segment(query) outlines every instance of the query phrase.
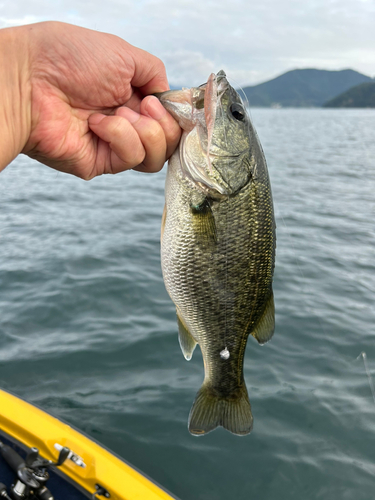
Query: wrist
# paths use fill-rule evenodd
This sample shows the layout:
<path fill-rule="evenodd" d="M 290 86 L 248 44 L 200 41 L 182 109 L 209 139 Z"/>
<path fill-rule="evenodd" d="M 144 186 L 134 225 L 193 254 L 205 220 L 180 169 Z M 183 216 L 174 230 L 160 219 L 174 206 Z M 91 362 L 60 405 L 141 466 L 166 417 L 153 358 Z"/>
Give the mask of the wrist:
<path fill-rule="evenodd" d="M 0 29 L 0 103 L 0 170 L 10 163 L 23 149 L 28 139 L 30 133 L 31 113 L 31 91 L 29 61 L 29 50 L 28 43 L 30 26 Z"/>

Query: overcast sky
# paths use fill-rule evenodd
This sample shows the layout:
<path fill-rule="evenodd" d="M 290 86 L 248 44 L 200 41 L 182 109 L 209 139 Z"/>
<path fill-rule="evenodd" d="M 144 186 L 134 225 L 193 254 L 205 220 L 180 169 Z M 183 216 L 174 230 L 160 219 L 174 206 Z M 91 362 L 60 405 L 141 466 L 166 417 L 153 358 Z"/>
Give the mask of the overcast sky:
<path fill-rule="evenodd" d="M 234 84 L 244 86 L 268 80 L 288 70 L 298 68 L 314 68 L 335 70 L 351 68 L 373 77 L 375 73 L 375 0 L 226 0 L 59 0 L 0 0 L 0 28 L 49 20 L 58 20 L 118 35 L 135 45 L 151 52 L 161 58 L 166 66 L 170 84 L 176 86 L 189 86 L 203 83 L 211 72 L 224 69 Z"/>

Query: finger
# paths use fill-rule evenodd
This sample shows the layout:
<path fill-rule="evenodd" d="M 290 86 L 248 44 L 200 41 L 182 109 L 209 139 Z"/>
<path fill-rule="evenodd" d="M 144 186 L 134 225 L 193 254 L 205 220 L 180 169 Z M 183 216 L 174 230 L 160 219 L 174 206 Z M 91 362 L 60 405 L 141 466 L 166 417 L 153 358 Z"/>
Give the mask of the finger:
<path fill-rule="evenodd" d="M 167 145 L 166 156 L 165 160 L 167 160 L 173 153 L 177 147 L 181 134 L 181 129 L 176 121 L 166 110 L 157 98 L 153 96 L 147 96 L 142 100 L 140 107 L 140 112 L 157 121 L 164 131 Z"/>
<path fill-rule="evenodd" d="M 121 107 L 116 110 L 116 115 L 120 116 L 129 120 L 137 133 L 142 143 L 146 153 L 145 158 L 137 168 L 139 170 L 150 172 L 157 172 L 162 168 L 166 160 L 166 155 L 167 147 L 166 138 L 163 129 L 156 120 L 142 114 L 138 114 L 126 107 Z"/>
<path fill-rule="evenodd" d="M 135 65 L 134 70 L 134 75 L 131 82 L 132 86 L 139 88 L 143 95 L 152 94 L 156 92 L 161 92 L 169 90 L 169 86 L 164 65 L 160 59 L 145 51 L 134 46 L 130 46 L 133 59 Z"/>
<path fill-rule="evenodd" d="M 138 134 L 132 125 L 129 120 L 117 115 L 113 116 L 107 116 L 100 114 L 92 114 L 88 120 L 90 129 L 101 139 L 107 143 L 109 148 L 104 158 L 101 153 L 101 157 L 96 159 L 102 164 L 97 166 L 97 170 L 101 170 L 106 173 L 116 173 L 131 169 L 142 163 L 146 155 L 146 151 Z M 136 112 L 132 113 L 139 116 Z"/>
<path fill-rule="evenodd" d="M 138 113 L 140 113 L 140 108 L 143 97 L 141 93 L 140 93 L 138 89 L 133 89 L 133 91 L 132 95 L 129 100 L 125 103 L 123 104 L 127 107 L 137 112 Z"/>

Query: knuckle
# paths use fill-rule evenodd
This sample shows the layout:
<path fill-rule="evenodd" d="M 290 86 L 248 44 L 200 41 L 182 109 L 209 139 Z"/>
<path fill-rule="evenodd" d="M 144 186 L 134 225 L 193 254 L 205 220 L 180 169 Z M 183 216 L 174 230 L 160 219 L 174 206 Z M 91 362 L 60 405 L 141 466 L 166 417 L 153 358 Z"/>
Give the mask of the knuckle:
<path fill-rule="evenodd" d="M 175 121 L 175 125 L 171 127 L 171 128 L 168 135 L 169 137 L 170 142 L 174 143 L 179 141 L 179 140 L 181 136 L 181 129 L 177 123 Z"/>
<path fill-rule="evenodd" d="M 132 161 L 128 163 L 130 163 L 134 166 L 138 165 L 144 162 L 145 158 L 146 158 L 146 154 L 144 150 L 140 150 L 139 148 L 139 150 L 134 152 L 133 154 Z"/>
<path fill-rule="evenodd" d="M 158 164 L 154 164 L 152 167 L 151 172 L 154 173 L 161 171 L 163 167 L 165 162 L 159 162 Z"/>
<path fill-rule="evenodd" d="M 156 121 L 152 120 L 148 120 L 147 128 L 145 130 L 145 134 L 144 132 L 145 139 L 150 145 L 152 147 L 155 145 L 160 144 L 163 138 L 163 131 L 160 125 Z"/>
<path fill-rule="evenodd" d="M 151 161 L 147 161 L 147 157 L 144 162 L 144 163 L 147 167 L 147 171 L 151 173 L 155 173 L 160 171 L 163 167 L 165 163 L 165 158 L 162 158 L 154 159 Z"/>
<path fill-rule="evenodd" d="M 85 169 L 85 170 L 80 169 L 74 174 L 78 177 L 83 180 L 88 182 L 89 181 L 96 177 L 97 173 L 96 174 L 95 169 L 93 166 L 93 168 L 89 170 Z"/>
<path fill-rule="evenodd" d="M 156 69 L 158 73 L 162 76 L 163 76 L 166 74 L 166 70 L 165 65 L 162 60 L 157 57 L 156 58 Z"/>
<path fill-rule="evenodd" d="M 93 176 L 90 175 L 85 173 L 81 173 L 83 174 L 79 174 L 78 177 L 87 182 L 91 180 L 92 180 Z"/>
<path fill-rule="evenodd" d="M 123 137 L 124 133 L 124 123 L 123 119 L 119 116 L 114 116 L 116 117 L 110 117 L 112 118 L 111 123 L 111 135 L 117 138 Z"/>

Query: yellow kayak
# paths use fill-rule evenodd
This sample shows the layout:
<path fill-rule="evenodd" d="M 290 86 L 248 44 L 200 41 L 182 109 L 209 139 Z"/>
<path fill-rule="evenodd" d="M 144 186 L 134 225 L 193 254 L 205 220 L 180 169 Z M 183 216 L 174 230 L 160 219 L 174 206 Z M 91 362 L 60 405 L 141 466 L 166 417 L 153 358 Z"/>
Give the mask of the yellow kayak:
<path fill-rule="evenodd" d="M 176 498 L 136 469 L 69 425 L 50 415 L 38 408 L 5 391 L 0 390 L 0 482 L 6 494 L 10 495 L 10 485 L 5 482 L 13 475 L 13 483 L 16 469 L 19 479 L 25 471 L 29 474 L 35 463 L 41 471 L 43 463 L 48 465 L 49 478 L 45 485 L 53 496 L 42 496 L 41 486 L 37 498 L 56 498 L 60 500 L 77 500 L 87 498 L 122 500 L 170 500 Z M 8 465 L 13 461 L 7 456 L 11 454 L 19 458 L 13 469 Z M 24 480 L 19 480 L 20 485 L 20 489 Z M 33 478 L 39 480 L 38 474 Z M 57 463 L 60 458 L 63 464 Z"/>

